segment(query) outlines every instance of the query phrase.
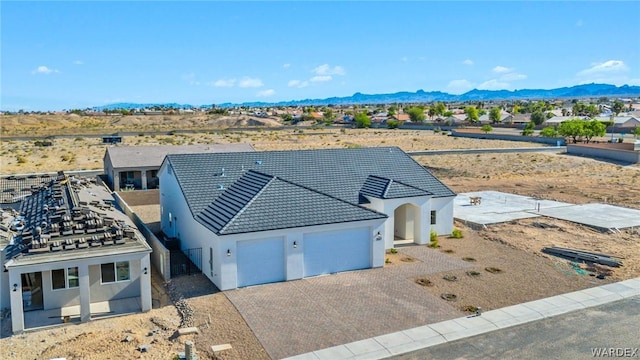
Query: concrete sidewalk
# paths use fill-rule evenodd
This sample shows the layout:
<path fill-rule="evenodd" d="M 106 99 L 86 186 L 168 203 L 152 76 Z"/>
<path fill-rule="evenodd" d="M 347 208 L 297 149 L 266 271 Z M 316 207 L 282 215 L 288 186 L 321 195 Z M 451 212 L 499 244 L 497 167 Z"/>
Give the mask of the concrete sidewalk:
<path fill-rule="evenodd" d="M 560 295 L 485 312 L 480 316 L 469 316 L 423 326 L 307 353 L 288 358 L 293 360 L 356 359 L 381 359 L 460 339 L 522 324 L 578 310 L 592 307 L 640 295 L 640 277 L 620 282 Z"/>

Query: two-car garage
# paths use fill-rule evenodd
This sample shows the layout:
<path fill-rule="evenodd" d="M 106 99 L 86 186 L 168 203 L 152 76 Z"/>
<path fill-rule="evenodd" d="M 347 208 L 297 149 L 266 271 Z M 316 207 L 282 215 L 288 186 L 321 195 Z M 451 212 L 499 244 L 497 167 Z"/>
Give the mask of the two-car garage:
<path fill-rule="evenodd" d="M 296 245 L 296 249 L 287 252 L 285 247 L 287 243 L 283 237 L 264 239 L 238 241 L 236 246 L 237 256 L 237 286 L 241 287 L 283 281 L 287 280 L 287 253 L 295 259 L 302 262 L 303 277 L 307 277 L 353 270 L 370 268 L 372 256 L 372 242 L 369 226 L 350 229 L 310 233 L 304 234 L 302 243 Z M 296 252 L 301 248 L 302 256 L 296 256 Z"/>

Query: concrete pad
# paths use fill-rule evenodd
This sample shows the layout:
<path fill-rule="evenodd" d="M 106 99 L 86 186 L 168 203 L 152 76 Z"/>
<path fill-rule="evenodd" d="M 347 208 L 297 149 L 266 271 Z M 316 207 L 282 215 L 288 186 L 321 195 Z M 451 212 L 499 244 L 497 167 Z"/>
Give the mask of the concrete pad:
<path fill-rule="evenodd" d="M 577 292 L 573 292 L 564 294 L 562 295 L 567 298 L 580 303 L 584 303 L 585 301 L 594 300 L 592 299 L 596 298 L 588 293 L 581 291 L 575 291 Z"/>
<path fill-rule="evenodd" d="M 412 340 L 416 341 L 430 338 L 435 337 L 439 337 L 442 335 L 428 326 L 422 326 L 415 328 L 402 331 L 405 335 L 409 336 Z"/>
<path fill-rule="evenodd" d="M 231 344 L 222 344 L 220 345 L 215 345 L 211 346 L 211 349 L 213 353 L 218 352 L 232 349 L 232 348 Z"/>
<path fill-rule="evenodd" d="M 584 293 L 595 298 L 599 298 L 615 296 L 621 299 L 622 298 L 618 295 L 611 291 L 606 290 L 600 287 L 593 287 L 595 288 L 590 288 L 579 291 L 582 293 Z"/>
<path fill-rule="evenodd" d="M 538 209 L 559 208 L 572 205 L 572 204 L 534 198 L 512 194 L 493 191 L 479 191 L 481 192 L 459 193 L 454 202 L 454 217 L 461 220 L 482 225 L 486 225 L 517 220 L 519 219 L 537 217 L 541 215 L 536 213 Z M 470 205 L 470 197 L 480 197 L 482 202 L 478 205 Z"/>
<path fill-rule="evenodd" d="M 442 335 L 450 333 L 457 331 L 461 331 L 466 329 L 465 327 L 451 320 L 447 320 L 449 321 L 445 321 L 429 325 L 429 327 L 437 332 Z"/>
<path fill-rule="evenodd" d="M 343 359 L 353 357 L 354 355 L 350 350 L 343 345 L 333 347 L 319 350 L 313 352 L 319 360 L 328 360 Z"/>
<path fill-rule="evenodd" d="M 634 227 L 640 227 L 640 210 L 631 209 L 622 207 L 605 204 L 594 203 L 592 204 L 576 205 L 568 207 L 558 208 L 545 208 L 540 210 L 539 214 L 560 219 L 582 224 L 601 229 L 611 229 L 613 228 L 622 229 Z"/>
<path fill-rule="evenodd" d="M 371 339 L 367 339 L 346 344 L 345 345 L 352 353 L 356 355 L 363 354 L 383 350 L 386 348 L 374 339 L 370 338 Z"/>
<path fill-rule="evenodd" d="M 620 282 L 619 283 L 626 286 L 640 290 L 640 278 L 634 278 L 636 279 L 631 279 Z"/>
<path fill-rule="evenodd" d="M 400 345 L 409 343 L 413 341 L 410 337 L 406 335 L 401 332 L 397 332 L 379 336 L 373 338 L 386 348 L 388 348 Z"/>

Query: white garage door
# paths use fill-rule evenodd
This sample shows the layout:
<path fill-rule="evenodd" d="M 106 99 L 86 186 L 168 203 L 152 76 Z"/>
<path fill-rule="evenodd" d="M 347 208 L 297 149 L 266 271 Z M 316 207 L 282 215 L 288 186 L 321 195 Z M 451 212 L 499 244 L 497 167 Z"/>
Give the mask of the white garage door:
<path fill-rule="evenodd" d="M 369 228 L 361 228 L 319 233 L 305 234 L 304 239 L 304 275 L 305 277 L 351 270 L 362 269 L 371 267 L 371 240 Z"/>
<path fill-rule="evenodd" d="M 284 243 L 282 238 L 271 239 L 243 241 L 237 242 L 237 279 L 238 287 L 284 281 L 285 277 Z"/>

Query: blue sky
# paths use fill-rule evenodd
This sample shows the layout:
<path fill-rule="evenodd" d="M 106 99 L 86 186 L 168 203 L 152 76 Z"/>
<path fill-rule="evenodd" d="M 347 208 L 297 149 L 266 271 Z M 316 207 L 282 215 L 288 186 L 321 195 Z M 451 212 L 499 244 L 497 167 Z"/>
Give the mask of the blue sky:
<path fill-rule="evenodd" d="M 1 1 L 1 110 L 53 110 L 81 108 L 119 102 L 176 102 L 197 105 L 228 102 L 277 101 L 352 95 L 356 93 L 388 93 L 400 91 L 436 90 L 458 94 L 475 88 L 492 89 L 554 88 L 592 82 L 640 85 L 640 2 L 553 2 L 549 1 L 529 2 L 432 2 L 428 1 L 398 2 L 323 1 L 313 2 L 116 2 L 33 2 Z"/>

